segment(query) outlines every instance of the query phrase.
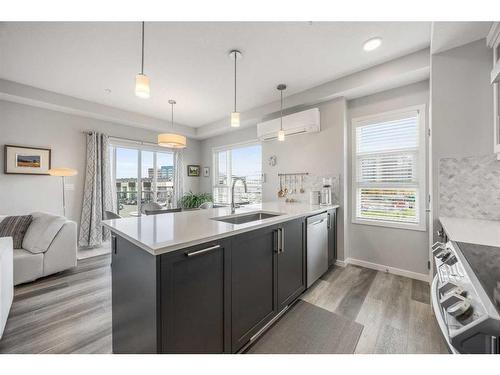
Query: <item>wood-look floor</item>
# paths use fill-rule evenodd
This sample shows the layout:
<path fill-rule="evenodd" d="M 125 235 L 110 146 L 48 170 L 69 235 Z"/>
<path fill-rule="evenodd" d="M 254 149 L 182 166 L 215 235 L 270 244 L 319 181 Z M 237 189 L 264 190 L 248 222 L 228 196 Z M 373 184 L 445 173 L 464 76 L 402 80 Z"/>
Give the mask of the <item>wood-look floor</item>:
<path fill-rule="evenodd" d="M 111 353 L 111 282 L 110 255 L 80 260 L 77 268 L 27 284 L 15 288 L 14 300 L 0 346 L 0 353 Z M 364 325 L 355 353 L 445 353 L 446 348 L 435 322 L 429 303 L 429 288 L 426 283 L 354 266 L 335 268 L 321 278 L 301 299 Z"/>
<path fill-rule="evenodd" d="M 345 317 L 363 325 L 363 330 L 354 353 L 447 353 L 447 349 L 432 312 L 430 304 L 429 285 L 424 282 L 360 267 L 350 265 L 344 268 L 337 267 L 332 269 L 313 285 L 301 298 L 308 302 Z"/>

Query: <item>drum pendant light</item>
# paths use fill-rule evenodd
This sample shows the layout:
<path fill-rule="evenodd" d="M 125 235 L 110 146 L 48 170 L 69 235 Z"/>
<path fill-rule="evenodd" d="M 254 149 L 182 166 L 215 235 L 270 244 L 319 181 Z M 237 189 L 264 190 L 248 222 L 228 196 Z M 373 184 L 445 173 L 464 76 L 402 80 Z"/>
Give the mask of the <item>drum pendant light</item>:
<path fill-rule="evenodd" d="M 279 84 L 276 89 L 280 91 L 280 99 L 281 103 L 280 110 L 280 130 L 278 131 L 278 135 L 277 137 L 278 141 L 284 141 L 285 139 L 285 132 L 283 129 L 283 90 L 285 90 L 287 86 L 284 84 Z"/>
<path fill-rule="evenodd" d="M 242 55 L 240 51 L 236 50 L 232 50 L 229 54 L 229 57 L 234 60 L 234 110 L 231 114 L 231 127 L 239 127 L 240 125 L 240 114 L 237 110 L 237 60 L 242 58 Z"/>
<path fill-rule="evenodd" d="M 135 96 L 142 98 L 150 98 L 150 86 L 149 79 L 144 73 L 144 22 L 142 22 L 142 46 L 141 51 L 142 49 L 141 58 L 141 72 L 136 75 L 135 84 Z"/>
<path fill-rule="evenodd" d="M 176 149 L 185 148 L 187 144 L 186 141 L 186 137 L 182 135 L 171 133 L 158 134 L 157 141 L 158 145 L 165 147 L 174 148 Z M 176 103 L 176 101 L 171 99 L 167 102 L 171 105 L 171 120 L 172 132 L 174 129 L 174 119 L 173 121 L 174 106 Z"/>

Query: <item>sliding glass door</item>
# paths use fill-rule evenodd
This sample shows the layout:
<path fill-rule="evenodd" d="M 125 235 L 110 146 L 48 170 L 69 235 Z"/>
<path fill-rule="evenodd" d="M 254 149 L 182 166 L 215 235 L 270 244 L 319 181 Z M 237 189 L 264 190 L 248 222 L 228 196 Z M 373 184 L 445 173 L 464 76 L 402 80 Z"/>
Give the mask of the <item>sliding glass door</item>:
<path fill-rule="evenodd" d="M 118 213 L 123 217 L 138 216 L 143 205 L 150 202 L 155 202 L 164 207 L 170 208 L 172 204 L 173 192 L 173 179 L 174 175 L 173 170 L 173 153 L 165 151 L 159 151 L 149 148 L 138 146 L 133 146 L 113 145 L 112 150 L 112 154 L 113 176 L 116 189 L 116 194 Z"/>

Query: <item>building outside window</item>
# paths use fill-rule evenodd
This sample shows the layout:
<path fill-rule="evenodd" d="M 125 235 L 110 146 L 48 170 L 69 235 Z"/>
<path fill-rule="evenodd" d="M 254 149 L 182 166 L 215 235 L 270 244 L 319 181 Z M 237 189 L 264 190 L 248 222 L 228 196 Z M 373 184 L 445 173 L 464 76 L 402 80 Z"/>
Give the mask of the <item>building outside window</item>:
<path fill-rule="evenodd" d="M 141 204 L 153 201 L 158 203 L 164 207 L 171 207 L 173 195 L 174 177 L 173 152 L 156 150 L 151 147 L 138 146 L 117 143 L 112 145 L 111 152 L 111 158 L 114 182 L 116 189 L 116 194 L 118 213 L 122 216 L 136 216 L 140 210 Z"/>
<path fill-rule="evenodd" d="M 249 143 L 223 147 L 214 149 L 213 156 L 214 161 L 213 190 L 214 203 L 219 204 L 231 204 L 231 186 L 233 179 L 237 177 L 242 178 L 246 181 L 247 187 L 247 193 L 244 192 L 244 187 L 241 182 L 237 182 L 235 189 L 235 202 L 244 204 L 247 203 L 260 203 L 262 200 L 262 148 L 260 143 Z"/>

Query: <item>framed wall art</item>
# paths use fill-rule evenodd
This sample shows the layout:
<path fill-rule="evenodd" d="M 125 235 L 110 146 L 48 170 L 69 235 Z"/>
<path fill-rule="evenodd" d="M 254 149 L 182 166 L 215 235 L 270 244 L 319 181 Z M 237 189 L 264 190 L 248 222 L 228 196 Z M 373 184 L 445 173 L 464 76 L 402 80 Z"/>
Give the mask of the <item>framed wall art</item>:
<path fill-rule="evenodd" d="M 199 177 L 200 175 L 200 166 L 198 165 L 188 165 L 187 168 L 187 173 L 189 177 Z"/>
<path fill-rule="evenodd" d="M 11 174 L 34 175 L 48 175 L 48 171 L 51 167 L 51 149 L 43 148 L 9 145 L 4 145 L 4 174 Z"/>

